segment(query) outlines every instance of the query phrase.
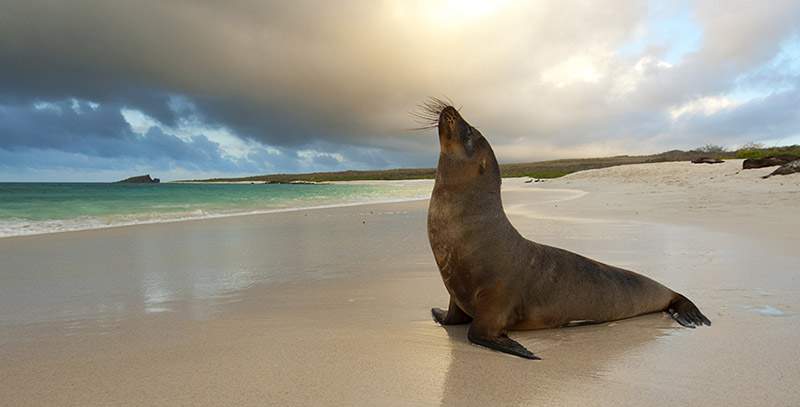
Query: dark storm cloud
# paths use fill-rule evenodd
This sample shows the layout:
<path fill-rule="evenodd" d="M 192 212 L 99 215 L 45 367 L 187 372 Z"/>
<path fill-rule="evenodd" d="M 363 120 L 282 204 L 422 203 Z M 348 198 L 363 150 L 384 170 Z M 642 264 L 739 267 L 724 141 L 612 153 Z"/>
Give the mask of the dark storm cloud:
<path fill-rule="evenodd" d="M 705 134 L 711 138 L 722 139 L 741 144 L 755 140 L 780 138 L 800 134 L 800 89 L 794 91 L 782 92 L 753 100 L 743 105 L 726 110 L 717 114 L 707 116 L 701 115 L 690 118 L 684 122 L 680 122 L 677 126 L 684 127 L 682 134 Z"/>
<path fill-rule="evenodd" d="M 229 6 L 216 2 L 110 2 L 102 1 L 46 2 L 11 1 L 2 6 L 0 29 L 0 89 L 5 97 L 23 101 L 56 100 L 72 97 L 106 103 L 124 104 L 142 110 L 167 124 L 175 120 L 165 95 L 178 94 L 189 96 L 211 123 L 224 123 L 242 134 L 280 145 L 304 144 L 309 136 L 337 139 L 349 135 L 359 120 L 339 117 L 353 103 L 346 84 L 329 74 L 330 70 L 347 63 L 347 54 L 337 55 L 335 43 L 337 27 L 318 19 L 363 15 L 360 6 L 337 3 L 333 16 L 314 2 L 298 3 L 290 7 L 283 3 L 240 2 Z M 320 48 L 305 55 L 300 52 L 303 46 L 316 46 Z M 338 108 L 327 103 L 337 101 Z M 316 100 L 325 96 L 329 101 Z"/>
<path fill-rule="evenodd" d="M 767 64 L 800 27 L 800 3 L 795 1 L 667 3 L 672 7 L 683 7 L 702 37 L 697 47 L 670 64 L 662 62 L 671 44 L 649 44 L 633 55 L 622 55 L 617 51 L 635 38 L 647 38 L 648 2 L 617 1 L 589 4 L 583 1 L 531 2 L 359 1 L 324 2 L 305 0 L 290 2 L 245 0 L 227 1 L 67 1 L 9 0 L 0 5 L 0 100 L 17 135 L 0 134 L 5 149 L 33 148 L 49 140 L 51 148 L 71 149 L 75 144 L 100 154 L 114 154 L 115 140 L 135 140 L 114 132 L 118 117 L 85 116 L 87 124 L 65 123 L 75 129 L 66 133 L 36 124 L 38 112 L 22 111 L 36 101 L 91 100 L 107 110 L 124 107 L 141 111 L 167 126 L 173 126 L 189 115 L 211 127 L 226 127 L 235 135 L 271 146 L 249 153 L 268 169 L 305 169 L 296 151 L 314 149 L 339 156 L 311 154 L 320 169 L 346 165 L 375 167 L 433 165 L 436 143 L 432 134 L 405 131 L 415 125 L 407 113 L 426 96 L 450 96 L 493 142 L 503 161 L 513 161 L 662 149 L 709 142 L 724 143 L 736 129 L 749 128 L 747 136 L 789 134 L 797 122 L 789 105 L 778 96 L 743 102 L 710 115 L 691 112 L 674 121 L 669 112 L 705 97 L 725 98 L 739 86 L 756 86 L 763 94 L 781 93 L 760 88 L 781 86 L 788 93 L 798 86 L 797 67 L 781 70 Z M 172 156 L 196 142 L 179 140 L 182 144 L 160 146 Z M 199 142 L 184 160 L 210 148 Z M 32 132 L 47 130 L 65 137 L 59 140 Z M 169 143 L 167 134 L 152 139 Z M 767 123 L 760 117 L 769 117 L 780 122 Z"/>
<path fill-rule="evenodd" d="M 120 112 L 120 106 L 92 104 L 83 101 L 68 100 L 64 101 L 0 107 L 0 150 L 13 153 L 17 152 L 26 157 L 30 157 L 30 151 L 68 153 L 59 159 L 64 159 L 71 154 L 94 160 L 101 158 L 128 160 L 117 163 L 122 167 L 124 163 L 132 162 L 149 165 L 155 168 L 165 168 L 175 164 L 190 169 L 224 171 L 238 171 L 240 165 L 238 161 L 225 156 L 218 143 L 213 142 L 203 135 L 192 136 L 185 140 L 152 127 L 143 135 L 134 133 Z M 43 153 L 41 163 L 27 162 L 28 166 L 37 165 L 45 167 L 61 165 L 47 158 L 53 158 L 52 154 Z M 114 167 L 114 162 L 100 161 L 107 167 Z M 3 164 L 7 166 L 15 160 L 7 159 Z M 85 163 L 81 167 L 92 168 Z"/>
<path fill-rule="evenodd" d="M 208 177 L 239 175 L 269 172 L 290 172 L 377 168 L 413 163 L 414 159 L 407 154 L 342 145 L 317 142 L 300 151 L 288 148 L 256 145 L 244 156 L 232 156 L 224 151 L 220 144 L 201 134 L 180 137 L 164 131 L 159 126 L 151 126 L 141 134 L 134 131 L 121 113 L 122 106 L 68 99 L 56 102 L 39 102 L 20 105 L 0 105 L 0 179 L 19 179 L 19 172 L 30 171 L 56 174 L 60 180 L 112 180 L 133 172 L 150 172 L 168 179 L 196 177 L 191 174 L 203 174 Z M 179 105 L 184 102 L 172 100 L 173 109 L 191 116 L 195 112 Z M 99 171 L 102 175 L 94 176 Z"/>
<path fill-rule="evenodd" d="M 118 108 L 102 106 L 93 109 L 87 104 L 78 102 L 74 109 L 72 101 L 67 100 L 54 103 L 46 103 L 18 105 L 0 105 L 0 148 L 12 149 L 40 147 L 72 151 L 77 148 L 95 148 L 88 140 L 121 139 L 131 135 L 129 126 L 120 113 Z"/>
<path fill-rule="evenodd" d="M 411 137 L 415 142 L 405 143 L 405 149 L 433 145 L 431 138 L 420 139 L 403 131 L 414 125 L 407 112 L 428 95 L 473 93 L 493 99 L 482 90 L 500 80 L 508 82 L 521 69 L 535 69 L 551 59 L 568 54 L 567 45 L 620 39 L 636 19 L 641 6 L 621 3 L 611 12 L 586 11 L 579 2 L 516 10 L 498 10 L 497 21 L 487 24 L 468 13 L 451 12 L 446 5 L 423 2 L 279 2 L 263 1 L 209 2 L 159 1 L 129 2 L 86 1 L 50 2 L 25 0 L 4 3 L 0 28 L 0 87 L 5 93 L 35 99 L 53 100 L 68 97 L 133 105 L 161 119 L 169 113 L 157 99 L 141 101 L 141 89 L 188 96 L 211 124 L 224 124 L 243 136 L 254 138 L 272 145 L 295 146 L 318 140 L 385 147 L 393 144 L 391 137 Z M 535 56 L 505 46 L 500 40 L 506 36 L 523 39 L 526 43 L 538 37 L 561 38 L 568 44 L 528 43 Z M 592 17 L 598 18 L 597 26 L 587 31 L 581 20 Z M 559 24 L 550 23 L 553 15 L 563 18 Z M 510 83 L 494 88 L 499 92 Z"/>

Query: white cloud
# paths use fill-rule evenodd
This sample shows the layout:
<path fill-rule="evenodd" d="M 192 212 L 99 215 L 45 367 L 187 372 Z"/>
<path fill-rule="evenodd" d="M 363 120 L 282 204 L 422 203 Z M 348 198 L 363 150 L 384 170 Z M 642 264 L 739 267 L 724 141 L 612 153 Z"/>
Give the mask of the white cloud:
<path fill-rule="evenodd" d="M 327 152 L 307 149 L 297 151 L 297 155 L 301 164 L 307 168 L 324 167 L 335 167 L 347 161 L 341 153 L 329 153 Z"/>
<path fill-rule="evenodd" d="M 562 88 L 575 83 L 596 83 L 600 81 L 604 74 L 598 67 L 599 64 L 596 58 L 586 55 L 575 55 L 560 63 L 550 68 L 545 69 L 540 75 L 542 82 L 553 85 L 558 88 Z"/>
<path fill-rule="evenodd" d="M 622 68 L 620 73 L 613 78 L 613 84 L 610 90 L 611 97 L 622 97 L 635 92 L 642 81 L 646 80 L 651 76 L 657 75 L 662 72 L 667 70 L 673 68 L 673 64 L 658 59 L 652 56 L 647 55 L 642 57 L 632 66 Z"/>
<path fill-rule="evenodd" d="M 723 110 L 735 108 L 741 104 L 741 101 L 736 101 L 724 96 L 708 96 L 695 99 L 678 106 L 673 107 L 669 109 L 669 113 L 672 119 L 676 120 L 686 115 L 690 115 L 701 114 L 706 116 L 710 116 Z"/>
<path fill-rule="evenodd" d="M 269 154 L 276 155 L 282 154 L 279 150 L 273 147 L 265 145 L 256 141 L 242 138 L 238 136 L 225 127 L 217 126 L 209 126 L 196 117 L 191 115 L 178 121 L 176 126 L 168 126 L 138 110 L 125 108 L 120 111 L 134 132 L 140 135 L 145 135 L 150 128 L 155 127 L 167 134 L 173 135 L 185 141 L 191 141 L 194 136 L 201 135 L 218 144 L 225 157 L 236 159 L 245 159 L 255 151 L 265 151 Z"/>
<path fill-rule="evenodd" d="M 57 113 L 61 113 L 61 107 L 56 104 L 48 102 L 40 101 L 38 101 L 33 104 L 34 109 L 41 111 L 43 110 L 47 110 L 52 111 Z"/>

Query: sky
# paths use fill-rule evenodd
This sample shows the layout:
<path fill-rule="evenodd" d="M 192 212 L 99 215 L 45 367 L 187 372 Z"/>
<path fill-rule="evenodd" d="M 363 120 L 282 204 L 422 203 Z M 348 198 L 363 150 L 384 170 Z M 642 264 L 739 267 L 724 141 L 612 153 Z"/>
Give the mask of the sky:
<path fill-rule="evenodd" d="M 88 1 L 4 0 L 0 6 L 0 181 L 109 181 L 146 173 L 167 180 L 276 173 L 435 166 L 439 143 L 434 130 L 419 131 L 411 112 L 429 97 L 447 97 L 490 142 L 500 162 L 525 162 L 551 159 L 650 153 L 714 144 L 734 148 L 753 141 L 769 145 L 800 144 L 800 1 L 510 1 L 454 0 L 360 1 L 186 0 Z"/>

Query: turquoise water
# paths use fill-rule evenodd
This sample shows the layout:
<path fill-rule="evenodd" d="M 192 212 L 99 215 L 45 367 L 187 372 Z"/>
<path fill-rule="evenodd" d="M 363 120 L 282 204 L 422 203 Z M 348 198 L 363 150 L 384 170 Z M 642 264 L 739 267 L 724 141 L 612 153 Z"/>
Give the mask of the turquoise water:
<path fill-rule="evenodd" d="M 342 184 L 311 185 L 255 184 L 116 184 L 90 183 L 0 183 L 0 237 L 108 227 L 112 226 L 203 218 L 314 207 L 415 199 L 429 197 L 432 184 L 427 181 L 406 181 Z"/>

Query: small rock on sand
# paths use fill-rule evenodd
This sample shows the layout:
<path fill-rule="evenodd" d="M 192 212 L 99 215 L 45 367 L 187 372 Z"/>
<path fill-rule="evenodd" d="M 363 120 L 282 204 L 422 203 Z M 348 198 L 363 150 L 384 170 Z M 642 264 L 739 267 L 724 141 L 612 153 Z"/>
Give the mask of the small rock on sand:
<path fill-rule="evenodd" d="M 691 161 L 692 163 L 697 164 L 715 164 L 722 163 L 725 161 L 716 158 L 708 157 L 701 157 Z"/>

